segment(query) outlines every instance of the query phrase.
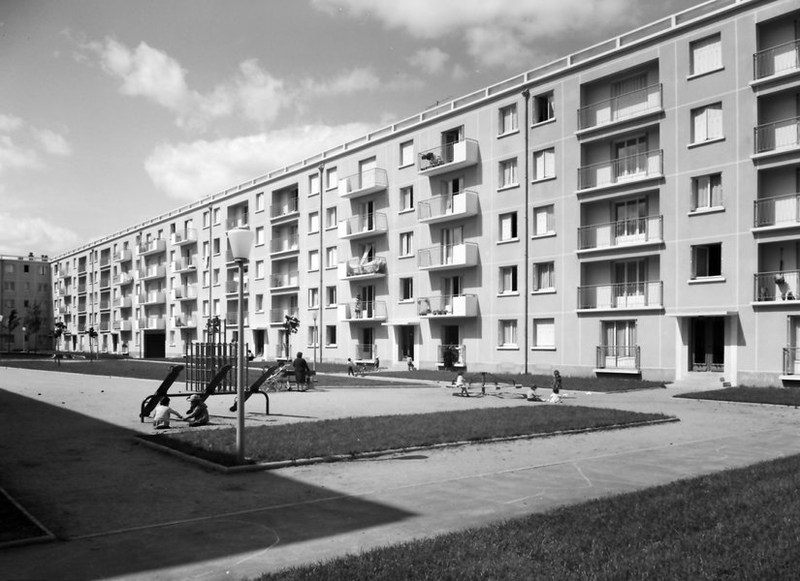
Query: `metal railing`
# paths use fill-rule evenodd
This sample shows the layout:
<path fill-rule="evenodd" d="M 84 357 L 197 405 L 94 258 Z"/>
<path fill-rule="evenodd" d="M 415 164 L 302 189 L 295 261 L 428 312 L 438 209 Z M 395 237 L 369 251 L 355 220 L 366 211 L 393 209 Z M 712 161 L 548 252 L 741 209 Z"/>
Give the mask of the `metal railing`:
<path fill-rule="evenodd" d="M 775 75 L 800 69 L 800 41 L 794 40 L 766 49 L 760 50 L 753 55 L 754 79 L 757 80 Z"/>
<path fill-rule="evenodd" d="M 275 289 L 298 286 L 299 282 L 299 271 L 292 271 L 292 272 L 273 274 L 270 277 L 270 288 Z"/>
<path fill-rule="evenodd" d="M 385 301 L 373 301 L 353 300 L 340 306 L 344 307 L 343 318 L 346 320 L 385 320 L 388 315 L 388 309 Z"/>
<path fill-rule="evenodd" d="M 798 292 L 800 289 L 800 270 L 784 270 L 759 273 L 754 275 L 754 301 L 761 302 L 796 300 L 800 299 Z"/>
<path fill-rule="evenodd" d="M 448 143 L 420 152 L 419 157 L 419 171 L 425 171 L 448 164 L 470 161 L 474 157 L 477 162 L 477 152 L 478 142 L 473 139 L 463 139 L 459 141 Z"/>
<path fill-rule="evenodd" d="M 754 228 L 781 225 L 792 225 L 800 223 L 800 193 L 786 195 L 756 200 L 754 202 Z"/>
<path fill-rule="evenodd" d="M 385 169 L 377 168 L 363 171 L 341 179 L 339 185 L 339 195 L 348 195 L 364 191 L 376 191 L 388 188 L 388 176 Z"/>
<path fill-rule="evenodd" d="M 644 281 L 636 282 L 582 286 L 578 287 L 578 309 L 629 309 L 662 306 L 663 288 L 663 281 Z"/>
<path fill-rule="evenodd" d="M 584 226 L 578 228 L 578 249 L 581 250 L 613 247 L 634 244 L 663 241 L 663 217 L 659 215 Z"/>
<path fill-rule="evenodd" d="M 294 197 L 284 201 L 270 205 L 270 214 L 273 219 L 297 213 L 299 210 L 299 197 Z"/>
<path fill-rule="evenodd" d="M 612 185 L 629 181 L 658 177 L 663 175 L 663 150 L 658 149 L 606 161 L 578 168 L 578 189 L 581 190 Z"/>
<path fill-rule="evenodd" d="M 294 235 L 286 236 L 279 238 L 273 238 L 270 242 L 270 252 L 274 254 L 275 253 L 295 251 L 299 250 L 299 235 L 295 234 Z"/>
<path fill-rule="evenodd" d="M 606 345 L 596 346 L 596 367 L 599 369 L 622 369 L 627 370 L 640 368 L 641 349 L 639 345 L 628 346 Z"/>
<path fill-rule="evenodd" d="M 457 215 L 466 212 L 473 204 L 469 203 L 478 199 L 478 193 L 471 190 L 464 190 L 456 193 L 432 197 L 419 202 L 417 207 L 418 217 L 419 220 L 428 220 L 450 215 Z"/>
<path fill-rule="evenodd" d="M 755 153 L 758 154 L 788 148 L 800 146 L 800 117 L 794 117 L 775 122 L 758 126 L 754 130 L 754 135 Z"/>
<path fill-rule="evenodd" d="M 348 260 L 345 264 L 345 277 L 353 277 L 380 274 L 386 274 L 387 268 L 387 263 L 385 258 L 381 257 L 375 257 L 370 260 L 364 260 L 359 258 Z"/>
<path fill-rule="evenodd" d="M 659 83 L 581 107 L 578 111 L 578 129 L 581 130 L 601 126 L 660 111 L 662 107 L 662 84 Z"/>
<path fill-rule="evenodd" d="M 341 221 L 339 225 L 339 236 L 351 236 L 361 234 L 367 234 L 379 232 L 386 232 L 388 229 L 388 221 L 386 213 L 374 212 L 368 214 L 356 215 Z"/>

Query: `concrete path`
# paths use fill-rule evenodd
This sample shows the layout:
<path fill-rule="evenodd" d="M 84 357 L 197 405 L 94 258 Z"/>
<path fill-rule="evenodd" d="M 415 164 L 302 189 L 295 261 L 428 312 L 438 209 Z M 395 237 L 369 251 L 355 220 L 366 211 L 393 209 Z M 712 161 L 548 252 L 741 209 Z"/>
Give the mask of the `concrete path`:
<path fill-rule="evenodd" d="M 673 399 L 677 388 L 609 395 L 567 391 L 566 405 L 582 405 L 667 413 L 682 421 L 640 428 L 425 451 L 377 459 L 288 468 L 277 471 L 223 475 L 137 445 L 132 434 L 152 431 L 150 424 L 138 422 L 139 402 L 157 387 L 157 382 L 0 368 L 0 485 L 61 539 L 56 542 L 0 549 L 0 570 L 7 579 L 60 579 L 193 580 L 241 579 L 376 547 L 465 528 L 793 454 L 800 453 L 799 411 L 792 408 Z M 510 397 L 458 398 L 446 387 L 408 389 L 384 387 L 271 394 L 271 416 L 265 416 L 261 397 L 248 408 L 247 425 L 287 423 L 348 416 L 407 413 L 494 406 L 532 405 Z M 230 396 L 210 399 L 214 424 L 234 424 Z M 187 402 L 175 397 L 172 406 L 183 412 Z"/>

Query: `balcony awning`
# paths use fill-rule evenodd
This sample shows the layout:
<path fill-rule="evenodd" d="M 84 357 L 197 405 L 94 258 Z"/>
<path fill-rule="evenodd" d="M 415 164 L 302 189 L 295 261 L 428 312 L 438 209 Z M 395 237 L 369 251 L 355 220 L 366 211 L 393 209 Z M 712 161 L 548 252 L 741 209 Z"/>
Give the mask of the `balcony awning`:
<path fill-rule="evenodd" d="M 666 313 L 666 316 L 679 318 L 690 317 L 717 317 L 738 316 L 738 311 L 726 311 L 720 310 L 716 311 L 700 310 L 693 311 L 686 311 L 670 312 Z"/>
<path fill-rule="evenodd" d="M 407 319 L 403 320 L 385 321 L 380 326 L 403 326 L 416 325 L 416 326 L 420 325 L 420 319 Z"/>

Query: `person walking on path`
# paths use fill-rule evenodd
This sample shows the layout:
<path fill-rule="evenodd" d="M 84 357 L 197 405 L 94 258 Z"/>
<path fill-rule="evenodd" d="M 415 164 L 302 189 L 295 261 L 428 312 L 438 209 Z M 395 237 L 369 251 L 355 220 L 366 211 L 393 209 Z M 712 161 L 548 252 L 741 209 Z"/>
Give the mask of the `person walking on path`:
<path fill-rule="evenodd" d="M 353 362 L 351 358 L 348 358 L 347 363 L 347 372 L 348 376 L 352 376 L 355 377 L 356 373 L 356 366 L 354 362 Z"/>
<path fill-rule="evenodd" d="M 562 379 L 559 371 L 555 369 L 554 373 L 552 385 L 552 394 L 548 400 L 549 403 L 562 403 L 562 398 L 560 392 L 562 385 Z"/>
<path fill-rule="evenodd" d="M 169 407 L 170 399 L 168 396 L 164 396 L 154 410 L 154 418 L 153 425 L 155 429 L 166 429 L 170 428 L 170 417 L 174 415 L 177 419 L 184 420 L 184 418 L 177 412 Z"/>
<path fill-rule="evenodd" d="M 296 357 L 292 364 L 294 371 L 295 381 L 299 389 L 307 389 L 307 377 L 310 373 L 310 369 L 306 361 L 303 357 L 302 352 L 298 352 Z"/>

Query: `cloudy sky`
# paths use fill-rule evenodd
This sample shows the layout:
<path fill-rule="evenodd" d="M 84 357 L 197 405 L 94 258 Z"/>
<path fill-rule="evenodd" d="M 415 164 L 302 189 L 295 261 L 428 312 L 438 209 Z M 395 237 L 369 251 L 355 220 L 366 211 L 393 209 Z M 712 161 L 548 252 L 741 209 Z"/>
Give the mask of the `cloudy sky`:
<path fill-rule="evenodd" d="M 57 254 L 260 175 L 420 112 L 437 102 L 461 96 L 696 4 L 697 0 L 396 0 L 0 0 L 0 254 Z"/>

